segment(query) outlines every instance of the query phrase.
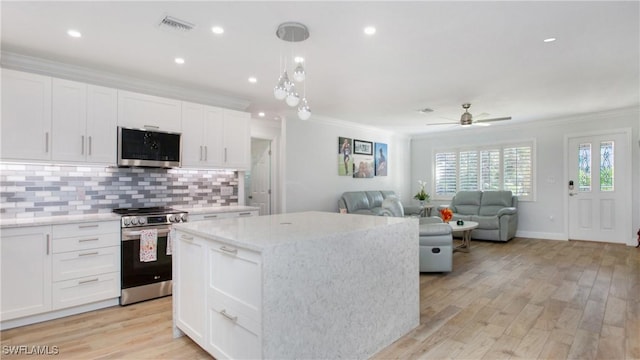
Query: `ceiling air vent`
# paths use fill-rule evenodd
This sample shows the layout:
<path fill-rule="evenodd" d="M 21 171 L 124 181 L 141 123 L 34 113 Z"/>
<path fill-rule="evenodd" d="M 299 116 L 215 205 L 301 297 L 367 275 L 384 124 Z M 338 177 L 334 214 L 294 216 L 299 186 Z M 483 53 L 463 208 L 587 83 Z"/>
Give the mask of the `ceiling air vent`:
<path fill-rule="evenodd" d="M 176 30 L 184 31 L 188 31 L 193 29 L 195 25 L 186 21 L 182 20 L 169 16 L 165 16 L 160 22 L 159 26 L 162 26 L 172 28 Z"/>

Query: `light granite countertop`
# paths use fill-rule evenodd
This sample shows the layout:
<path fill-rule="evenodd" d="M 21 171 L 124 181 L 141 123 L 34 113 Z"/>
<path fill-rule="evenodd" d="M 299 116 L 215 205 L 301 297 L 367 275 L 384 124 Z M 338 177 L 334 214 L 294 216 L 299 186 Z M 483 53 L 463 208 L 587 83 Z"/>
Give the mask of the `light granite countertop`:
<path fill-rule="evenodd" d="M 0 219 L 0 228 L 4 229 L 13 228 L 39 226 L 56 225 L 61 224 L 108 221 L 119 221 L 121 216 L 110 212 L 108 213 L 73 215 L 69 215 L 46 217 L 34 217 L 22 218 Z M 186 211 L 192 214 L 209 214 L 231 212 L 254 211 L 259 209 L 258 207 L 242 206 L 206 207 L 189 208 L 185 207 L 177 206 L 176 209 L 182 211 Z"/>
<path fill-rule="evenodd" d="M 367 230 L 371 230 L 391 224 L 395 224 L 407 221 L 415 221 L 417 229 L 418 220 L 411 218 L 401 218 L 365 215 L 344 214 L 310 211 L 312 212 L 304 212 L 251 217 L 224 219 L 177 224 L 173 228 L 194 235 L 257 251 L 261 251 L 266 248 L 279 245 L 317 238 L 322 238 L 338 234 L 342 235 Z"/>

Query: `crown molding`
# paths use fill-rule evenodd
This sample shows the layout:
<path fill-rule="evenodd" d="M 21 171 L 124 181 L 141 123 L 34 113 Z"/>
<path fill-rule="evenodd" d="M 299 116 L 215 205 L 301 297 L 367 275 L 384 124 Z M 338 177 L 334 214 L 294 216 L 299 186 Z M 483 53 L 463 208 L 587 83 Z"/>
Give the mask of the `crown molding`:
<path fill-rule="evenodd" d="M 242 111 L 246 111 L 250 104 L 249 100 L 222 95 L 205 91 L 200 91 L 181 86 L 171 85 L 157 81 L 152 81 L 101 70 L 56 61 L 12 52 L 2 51 L 0 57 L 0 65 L 5 68 L 72 80 L 125 90 L 209 105 Z"/>

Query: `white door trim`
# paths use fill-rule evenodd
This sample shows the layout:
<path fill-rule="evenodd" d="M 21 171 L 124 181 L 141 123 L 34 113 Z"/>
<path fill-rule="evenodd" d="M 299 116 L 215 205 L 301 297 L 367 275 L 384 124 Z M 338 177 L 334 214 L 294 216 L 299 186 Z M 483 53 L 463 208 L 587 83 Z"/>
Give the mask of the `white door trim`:
<path fill-rule="evenodd" d="M 564 158 L 563 162 L 564 180 L 563 184 L 564 204 L 564 238 L 569 240 L 569 192 L 568 188 L 569 174 L 568 165 L 569 157 L 569 140 L 578 137 L 613 134 L 623 134 L 626 138 L 627 145 L 625 149 L 628 155 L 624 165 L 628 170 L 626 176 L 627 183 L 629 187 L 628 190 L 632 191 L 633 185 L 632 156 L 633 158 L 632 147 L 632 128 L 619 128 L 617 129 L 596 130 L 592 131 L 573 133 L 564 135 Z M 635 236 L 637 236 L 635 232 L 632 228 L 632 196 L 625 197 L 622 205 L 624 210 L 623 212 L 629 215 L 621 219 L 623 226 L 629 233 L 626 242 L 626 246 L 635 246 L 637 241 Z"/>

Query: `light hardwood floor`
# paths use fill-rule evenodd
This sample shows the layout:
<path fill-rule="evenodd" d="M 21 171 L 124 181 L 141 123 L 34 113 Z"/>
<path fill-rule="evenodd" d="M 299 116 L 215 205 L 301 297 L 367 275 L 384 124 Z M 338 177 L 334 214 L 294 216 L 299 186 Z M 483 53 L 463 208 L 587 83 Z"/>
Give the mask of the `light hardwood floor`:
<path fill-rule="evenodd" d="M 609 359 L 640 359 L 640 249 L 618 245 L 574 241 L 566 242 L 517 238 L 508 243 L 472 241 L 471 253 L 454 253 L 454 271 L 447 274 L 420 274 L 421 292 L 421 318 L 419 327 L 377 354 L 375 359 Z M 3 350 L 10 345 L 46 345 L 59 347 L 59 355 L 42 357 L 68 359 L 209 359 L 209 355 L 187 338 L 172 339 L 171 324 L 171 296 L 125 307 L 115 307 L 1 332 Z M 21 358 L 0 353 L 1 358 Z"/>

